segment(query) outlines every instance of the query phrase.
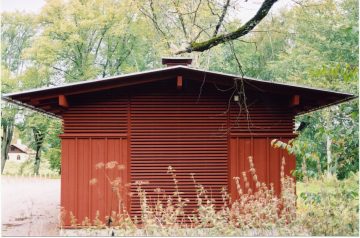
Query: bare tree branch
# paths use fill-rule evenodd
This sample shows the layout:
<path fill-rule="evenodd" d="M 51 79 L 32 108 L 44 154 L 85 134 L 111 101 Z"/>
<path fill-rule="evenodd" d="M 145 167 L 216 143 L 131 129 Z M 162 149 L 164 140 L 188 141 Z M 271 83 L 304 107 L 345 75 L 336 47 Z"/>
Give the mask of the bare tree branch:
<path fill-rule="evenodd" d="M 227 0 L 224 6 L 223 5 L 223 10 L 221 16 L 220 15 L 219 20 L 215 28 L 215 30 L 213 34 L 213 37 L 216 37 L 221 26 L 224 20 L 225 16 L 227 12 L 227 10 L 230 4 L 230 0 Z"/>
<path fill-rule="evenodd" d="M 210 34 L 209 35 L 206 31 L 210 29 L 211 27 L 212 29 L 212 26 L 206 27 L 208 28 L 203 28 L 200 26 L 196 24 L 193 25 L 196 27 L 200 30 L 197 34 L 193 39 L 193 41 L 195 41 L 200 37 L 202 33 L 204 33 L 208 35 L 208 37 L 211 37 Z"/>
<path fill-rule="evenodd" d="M 200 42 L 190 42 L 190 45 L 186 49 L 178 51 L 175 54 L 189 53 L 195 51 L 202 52 L 222 43 L 234 40 L 243 36 L 247 34 L 259 24 L 263 18 L 267 15 L 271 8 L 278 0 L 265 0 L 258 11 L 253 18 L 252 18 L 242 26 L 236 30 L 232 32 L 214 37 L 206 41 Z"/>
<path fill-rule="evenodd" d="M 177 1 L 174 0 L 173 3 L 174 6 L 180 22 L 182 30 L 186 39 L 188 39 L 188 34 L 185 26 L 185 22 L 183 16 L 184 15 L 180 12 L 179 5 L 179 1 L 175 2 Z"/>
<path fill-rule="evenodd" d="M 219 16 L 220 15 L 216 14 L 211 6 L 211 4 L 209 0 L 207 0 L 207 4 L 209 9 L 211 10 L 209 11 L 213 14 L 211 15 L 215 15 Z"/>
<path fill-rule="evenodd" d="M 147 13 L 145 9 L 141 8 L 139 8 L 139 10 L 143 15 L 147 17 L 152 21 L 155 28 L 158 32 L 162 34 L 165 40 L 166 44 L 169 49 L 171 48 L 168 38 L 167 34 L 163 31 L 159 25 L 156 13 L 153 5 L 153 1 L 151 0 L 149 2 L 150 9 L 151 11 L 151 15 L 148 13 Z"/>
<path fill-rule="evenodd" d="M 194 12 L 194 15 L 192 23 L 195 24 L 196 22 L 197 14 L 199 9 L 202 2 L 202 0 L 199 0 L 199 1 L 196 8 Z"/>

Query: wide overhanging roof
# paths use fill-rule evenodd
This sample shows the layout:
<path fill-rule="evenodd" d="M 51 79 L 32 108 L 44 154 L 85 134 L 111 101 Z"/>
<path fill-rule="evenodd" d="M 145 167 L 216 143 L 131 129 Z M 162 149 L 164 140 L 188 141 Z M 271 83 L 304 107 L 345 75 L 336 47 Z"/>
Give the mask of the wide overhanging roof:
<path fill-rule="evenodd" d="M 282 95 L 287 98 L 291 98 L 295 95 L 300 98 L 300 104 L 296 106 L 296 114 L 301 114 L 346 101 L 356 98 L 356 96 L 346 93 L 295 85 L 274 82 L 261 80 L 249 77 L 242 77 L 238 75 L 228 74 L 218 72 L 202 70 L 180 65 L 169 67 L 159 69 L 128 74 L 100 79 L 85 81 L 58 86 L 37 89 L 20 92 L 6 94 L 2 96 L 3 100 L 33 109 L 54 116 L 59 117 L 63 109 L 59 104 L 59 96 L 63 97 L 80 95 L 80 94 L 96 92 L 117 88 L 159 81 L 174 78 L 178 76 L 182 76 L 184 80 L 192 80 L 205 81 L 205 83 L 213 83 L 233 86 L 235 82 L 243 83 L 245 88 L 253 91 L 257 91 L 261 93 L 268 93 Z"/>

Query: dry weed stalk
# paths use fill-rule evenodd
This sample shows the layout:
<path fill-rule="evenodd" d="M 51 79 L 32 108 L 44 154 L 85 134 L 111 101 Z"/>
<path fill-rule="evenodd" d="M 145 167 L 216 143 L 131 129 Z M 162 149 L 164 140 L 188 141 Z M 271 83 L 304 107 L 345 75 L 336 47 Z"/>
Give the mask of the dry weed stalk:
<path fill-rule="evenodd" d="M 285 163 L 285 158 L 282 159 L 281 172 L 281 192 L 280 197 L 276 195 L 272 184 L 268 186 L 260 181 L 259 182 L 252 156 L 248 158 L 250 168 L 248 172 L 250 176 L 249 179 L 246 172 L 241 173 L 244 187 L 241 186 L 240 177 L 233 177 L 239 198 L 231 198 L 225 187 L 221 189 L 222 203 L 221 207 L 215 205 L 215 200 L 209 196 L 204 186 L 198 183 L 195 178 L 195 174 L 190 174 L 196 190 L 196 201 L 197 209 L 190 214 L 186 213 L 184 209 L 189 201 L 181 197 L 182 193 L 179 188 L 176 176 L 176 171 L 173 167 L 169 166 L 167 172 L 172 178 L 174 185 L 174 191 L 172 195 L 165 195 L 163 190 L 159 188 L 155 189 L 156 199 L 152 202 L 143 186 L 149 182 L 143 181 L 136 181 L 134 185 L 136 188 L 136 194 L 139 198 L 141 211 L 141 217 L 136 217 L 131 218 L 124 205 L 122 194 L 127 190 L 120 177 L 112 179 L 107 175 L 105 175 L 118 201 L 118 207 L 117 211 L 111 211 L 105 218 L 106 224 L 97 211 L 95 218 L 92 222 L 87 218 L 80 224 L 83 226 L 91 226 L 99 228 L 104 228 L 108 227 L 134 232 L 139 228 L 143 231 L 145 235 L 154 235 L 158 234 L 165 235 L 177 234 L 179 230 L 190 228 L 195 229 L 213 229 L 224 234 L 233 234 L 234 231 L 243 232 L 256 229 L 255 230 L 260 233 L 264 231 L 268 232 L 281 227 L 282 234 L 290 234 L 290 231 L 283 227 L 290 227 L 295 219 L 296 209 L 296 204 L 295 185 L 293 179 L 289 177 L 285 177 L 284 169 Z M 97 164 L 95 168 L 104 168 L 107 170 L 118 169 L 123 171 L 124 167 L 120 166 L 115 162 L 109 162 L 106 164 Z M 89 183 L 95 185 L 97 180 L 93 178 Z M 76 224 L 76 218 L 70 213 L 75 226 Z M 250 181 L 252 180 L 255 186 L 251 188 Z"/>

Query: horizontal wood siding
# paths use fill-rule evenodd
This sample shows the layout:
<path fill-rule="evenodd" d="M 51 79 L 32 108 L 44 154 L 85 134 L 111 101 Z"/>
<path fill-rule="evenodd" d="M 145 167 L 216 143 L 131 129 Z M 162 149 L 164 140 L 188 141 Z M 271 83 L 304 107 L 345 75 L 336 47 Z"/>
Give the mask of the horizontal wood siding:
<path fill-rule="evenodd" d="M 170 95 L 134 96 L 131 100 L 131 179 L 133 183 L 137 181 L 145 181 L 149 184 L 143 185 L 150 201 L 156 200 L 158 195 L 154 189 L 161 188 L 160 197 L 166 202 L 168 196 L 174 195 L 174 182 L 171 176 L 167 171 L 170 165 L 174 169 L 182 197 L 189 200 L 185 209 L 188 214 L 194 212 L 196 207 L 196 189 L 191 176 L 193 172 L 197 183 L 202 184 L 205 188 L 209 197 L 212 197 L 219 206 L 221 202 L 221 187 L 227 187 L 228 182 L 227 145 L 227 136 L 226 129 L 227 125 L 226 102 L 221 98 L 203 96 L 197 102 L 197 95 Z M 133 196 L 131 202 L 131 215 L 140 215 L 140 206 L 138 196 Z M 136 186 L 132 186 L 132 192 L 136 195 Z"/>
<path fill-rule="evenodd" d="M 274 134 L 278 135 L 279 133 L 292 134 L 294 129 L 294 116 L 291 109 L 288 105 L 284 105 L 273 102 L 270 102 L 248 99 L 246 108 L 244 105 L 239 105 L 234 102 L 231 103 L 230 112 L 230 129 L 232 134 L 256 134 L 260 133 L 265 134 Z"/>
<path fill-rule="evenodd" d="M 63 114 L 63 118 L 64 120 L 63 125 L 64 133 L 127 133 L 127 111 L 128 99 L 124 97 L 125 98 L 112 98 L 111 100 L 104 98 L 96 98 L 92 99 L 90 98 L 87 102 L 83 100 L 74 102 L 74 104 L 67 110 Z"/>

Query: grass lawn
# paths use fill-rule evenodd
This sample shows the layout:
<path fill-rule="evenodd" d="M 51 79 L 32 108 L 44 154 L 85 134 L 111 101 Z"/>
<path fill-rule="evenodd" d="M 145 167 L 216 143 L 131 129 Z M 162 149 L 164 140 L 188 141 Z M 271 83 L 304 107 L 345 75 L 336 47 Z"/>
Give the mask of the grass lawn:
<path fill-rule="evenodd" d="M 34 159 L 30 159 L 28 160 L 23 162 L 9 161 L 6 162 L 3 175 L 24 175 L 28 176 L 34 174 Z M 50 177 L 59 178 L 60 176 L 57 172 L 52 170 L 47 159 L 42 159 L 41 161 L 39 173 L 40 175 Z"/>

